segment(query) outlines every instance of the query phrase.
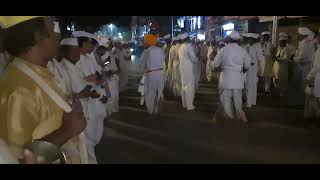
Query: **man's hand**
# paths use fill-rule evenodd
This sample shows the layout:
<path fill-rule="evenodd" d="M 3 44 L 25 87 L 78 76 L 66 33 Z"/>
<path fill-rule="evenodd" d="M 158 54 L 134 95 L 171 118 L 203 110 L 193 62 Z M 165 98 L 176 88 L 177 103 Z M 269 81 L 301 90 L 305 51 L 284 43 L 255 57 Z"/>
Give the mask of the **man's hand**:
<path fill-rule="evenodd" d="M 104 104 L 106 104 L 108 100 L 108 97 L 104 96 L 99 100 Z"/>
<path fill-rule="evenodd" d="M 314 81 L 311 79 L 306 79 L 306 84 L 310 87 L 314 87 Z"/>
<path fill-rule="evenodd" d="M 72 106 L 72 111 L 69 113 L 64 112 L 62 119 L 62 124 L 60 128 L 39 140 L 41 140 L 50 142 L 60 147 L 72 138 L 81 133 L 85 128 L 87 124 L 86 119 L 82 110 L 82 107 L 80 101 L 74 101 L 71 106 Z"/>
<path fill-rule="evenodd" d="M 75 96 L 77 99 L 86 98 L 90 97 L 90 93 L 91 93 L 92 86 L 89 85 L 85 87 L 82 91 L 75 95 Z"/>
<path fill-rule="evenodd" d="M 36 164 L 35 159 L 34 161 L 34 156 L 32 152 L 33 151 L 31 151 L 28 149 L 24 149 L 23 152 L 23 157 L 22 161 L 21 159 L 19 160 L 21 164 Z"/>
<path fill-rule="evenodd" d="M 249 70 L 247 68 L 243 68 L 242 72 L 245 73 Z"/>
<path fill-rule="evenodd" d="M 84 77 L 85 80 L 89 82 L 95 82 L 97 78 L 97 75 L 95 74 L 94 74 Z"/>
<path fill-rule="evenodd" d="M 86 121 L 86 119 L 84 115 L 80 101 L 74 101 L 72 105 L 72 111 L 69 113 L 64 113 L 63 118 L 63 122 L 62 127 L 66 130 L 70 131 L 72 136 L 72 137 L 77 135 L 81 133 L 85 128 L 87 124 Z"/>
<path fill-rule="evenodd" d="M 90 97 L 93 98 L 99 98 L 100 96 L 100 94 L 95 90 L 94 90 L 90 92 Z"/>
<path fill-rule="evenodd" d="M 104 83 L 103 79 L 97 79 L 95 82 L 96 85 L 100 85 L 104 84 Z"/>

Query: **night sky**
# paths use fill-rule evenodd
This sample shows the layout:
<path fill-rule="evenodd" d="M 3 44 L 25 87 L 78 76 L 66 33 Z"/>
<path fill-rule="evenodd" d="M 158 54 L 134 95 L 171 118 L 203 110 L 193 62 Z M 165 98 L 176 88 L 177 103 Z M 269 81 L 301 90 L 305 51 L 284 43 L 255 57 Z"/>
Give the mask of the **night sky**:
<path fill-rule="evenodd" d="M 108 24 L 110 23 L 114 24 L 119 27 L 125 27 L 130 28 L 131 24 L 131 16 L 66 16 L 62 17 L 64 21 L 68 22 L 72 21 L 77 23 L 78 25 L 83 26 L 89 26 L 94 28 L 98 28 L 102 25 Z M 171 30 L 171 16 L 149 16 L 151 20 L 152 19 L 158 22 L 162 28 L 164 32 Z"/>

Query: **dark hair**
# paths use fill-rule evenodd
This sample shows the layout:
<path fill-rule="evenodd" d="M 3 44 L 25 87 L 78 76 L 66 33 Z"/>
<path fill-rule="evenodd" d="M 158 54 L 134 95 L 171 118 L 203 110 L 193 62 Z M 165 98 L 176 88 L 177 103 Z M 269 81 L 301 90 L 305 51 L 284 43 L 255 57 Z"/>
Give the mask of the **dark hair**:
<path fill-rule="evenodd" d="M 7 29 L 7 33 L 6 36 L 4 40 L 4 49 L 8 51 L 11 55 L 15 56 L 19 56 L 27 52 L 34 46 L 35 46 L 39 39 L 46 38 L 48 38 L 50 35 L 48 31 L 43 17 L 38 17 L 27 21 L 22 22 L 18 24 Z"/>
<path fill-rule="evenodd" d="M 66 45 L 62 45 L 59 50 L 59 56 L 62 56 L 60 57 L 65 58 L 66 55 L 70 48 L 70 46 Z"/>
<path fill-rule="evenodd" d="M 182 43 L 186 42 L 190 42 L 190 38 L 188 37 L 184 39 L 183 38 Z"/>
<path fill-rule="evenodd" d="M 80 48 L 84 46 L 83 45 L 84 43 L 89 41 L 91 39 L 87 37 L 79 37 L 77 38 L 78 40 L 79 46 Z"/>
<path fill-rule="evenodd" d="M 99 42 L 93 38 L 91 39 L 91 43 L 95 46 L 99 44 Z"/>

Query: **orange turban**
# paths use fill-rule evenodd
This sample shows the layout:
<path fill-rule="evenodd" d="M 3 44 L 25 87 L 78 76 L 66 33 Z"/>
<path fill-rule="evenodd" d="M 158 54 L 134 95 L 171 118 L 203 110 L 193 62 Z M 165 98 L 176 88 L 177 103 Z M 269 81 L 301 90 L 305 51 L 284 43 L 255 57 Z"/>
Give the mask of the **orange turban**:
<path fill-rule="evenodd" d="M 144 44 L 148 46 L 155 45 L 157 40 L 158 36 L 151 34 L 145 34 L 144 39 Z"/>

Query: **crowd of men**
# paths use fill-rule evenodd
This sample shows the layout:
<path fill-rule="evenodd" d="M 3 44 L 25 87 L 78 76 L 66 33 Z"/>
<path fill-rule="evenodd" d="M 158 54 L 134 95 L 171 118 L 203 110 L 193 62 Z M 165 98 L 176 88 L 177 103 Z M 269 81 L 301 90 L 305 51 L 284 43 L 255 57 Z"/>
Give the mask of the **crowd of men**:
<path fill-rule="evenodd" d="M 217 80 L 221 105 L 218 108 L 213 118 L 214 121 L 225 119 L 235 120 L 244 125 L 248 122 L 244 110 L 256 105 L 258 91 L 262 91 L 266 96 L 288 96 L 288 106 L 299 106 L 304 105 L 305 109 L 304 116 L 306 120 L 306 126 L 315 123 L 319 118 L 320 113 L 319 98 L 319 82 L 320 74 L 318 73 L 319 50 L 317 47 L 319 43 L 319 37 L 318 32 L 314 32 L 306 27 L 300 27 L 297 29 L 298 39 L 297 37 L 298 47 L 294 46 L 291 37 L 288 32 L 282 32 L 276 34 L 278 41 L 278 47 L 274 47 L 271 41 L 272 34 L 267 31 L 260 33 L 240 33 L 236 31 L 232 31 L 229 35 L 224 38 L 217 36 L 212 42 L 200 41 L 197 39 L 191 39 L 187 33 L 183 33 L 171 38 L 170 34 L 162 37 L 165 41 L 157 42 L 156 36 L 150 35 L 144 39 L 148 42 L 147 49 L 143 52 L 142 59 L 142 63 L 145 68 L 145 72 L 140 85 L 148 86 L 144 90 L 144 95 L 149 114 L 159 114 L 159 109 L 163 96 L 164 88 L 167 88 L 176 97 L 181 100 L 183 108 L 189 111 L 195 110 L 194 101 L 195 94 L 198 90 L 199 81 L 212 81 Z"/>
<path fill-rule="evenodd" d="M 0 16 L 1 32 L 0 87 L 0 132 L 1 150 L 0 159 L 7 163 L 28 163 L 51 163 L 47 158 L 54 155 L 48 153 L 52 152 L 54 148 L 62 150 L 56 153 L 63 153 L 66 163 L 72 163 L 93 164 L 97 163 L 94 149 L 103 136 L 104 122 L 109 119 L 112 114 L 119 111 L 119 92 L 125 91 L 128 81 L 128 67 L 131 61 L 131 57 L 128 42 L 123 40 L 107 36 L 97 36 L 91 33 L 83 31 L 74 31 L 69 37 L 61 38 L 59 23 L 46 16 Z M 46 147 L 53 147 L 50 151 L 46 151 Z M 42 161 L 38 159 L 42 156 Z"/>
<path fill-rule="evenodd" d="M 114 112 L 119 112 L 119 92 L 126 90 L 128 79 L 128 67 L 131 57 L 128 42 L 108 36 L 99 36 L 83 31 L 75 31 L 68 37 L 61 39 L 59 24 L 46 16 L 0 16 L 1 31 L 0 38 L 0 163 L 30 163 L 51 162 L 42 160 L 39 155 L 45 151 L 47 147 L 58 149 L 68 163 L 97 163 L 94 148 L 102 138 L 104 124 Z M 216 36 L 215 40 L 208 42 L 191 39 L 188 33 L 182 33 L 174 37 L 167 35 L 161 38 L 156 34 L 151 33 L 144 36 L 145 49 L 141 56 L 141 66 L 143 70 L 143 76 L 138 90 L 141 94 L 141 105 L 145 104 L 149 114 L 156 118 L 161 112 L 162 102 L 165 97 L 164 88 L 168 89 L 171 94 L 181 101 L 182 107 L 191 112 L 196 108 L 193 103 L 200 81 L 218 81 L 220 104 L 213 117 L 213 121 L 229 119 L 246 124 L 247 120 L 243 106 L 250 108 L 257 104 L 257 93 L 260 88 L 266 95 L 270 95 L 272 87 L 278 96 L 288 96 L 288 105 L 304 105 L 306 121 L 312 123 L 319 119 L 320 77 L 320 51 L 319 46 L 320 36 L 305 27 L 299 27 L 297 31 L 298 35 L 298 47 L 294 46 L 288 33 L 282 32 L 276 35 L 266 31 L 261 33 L 240 33 L 234 30 L 225 38 Z M 278 36 L 279 43 L 276 49 L 271 42 L 271 36 Z"/>

